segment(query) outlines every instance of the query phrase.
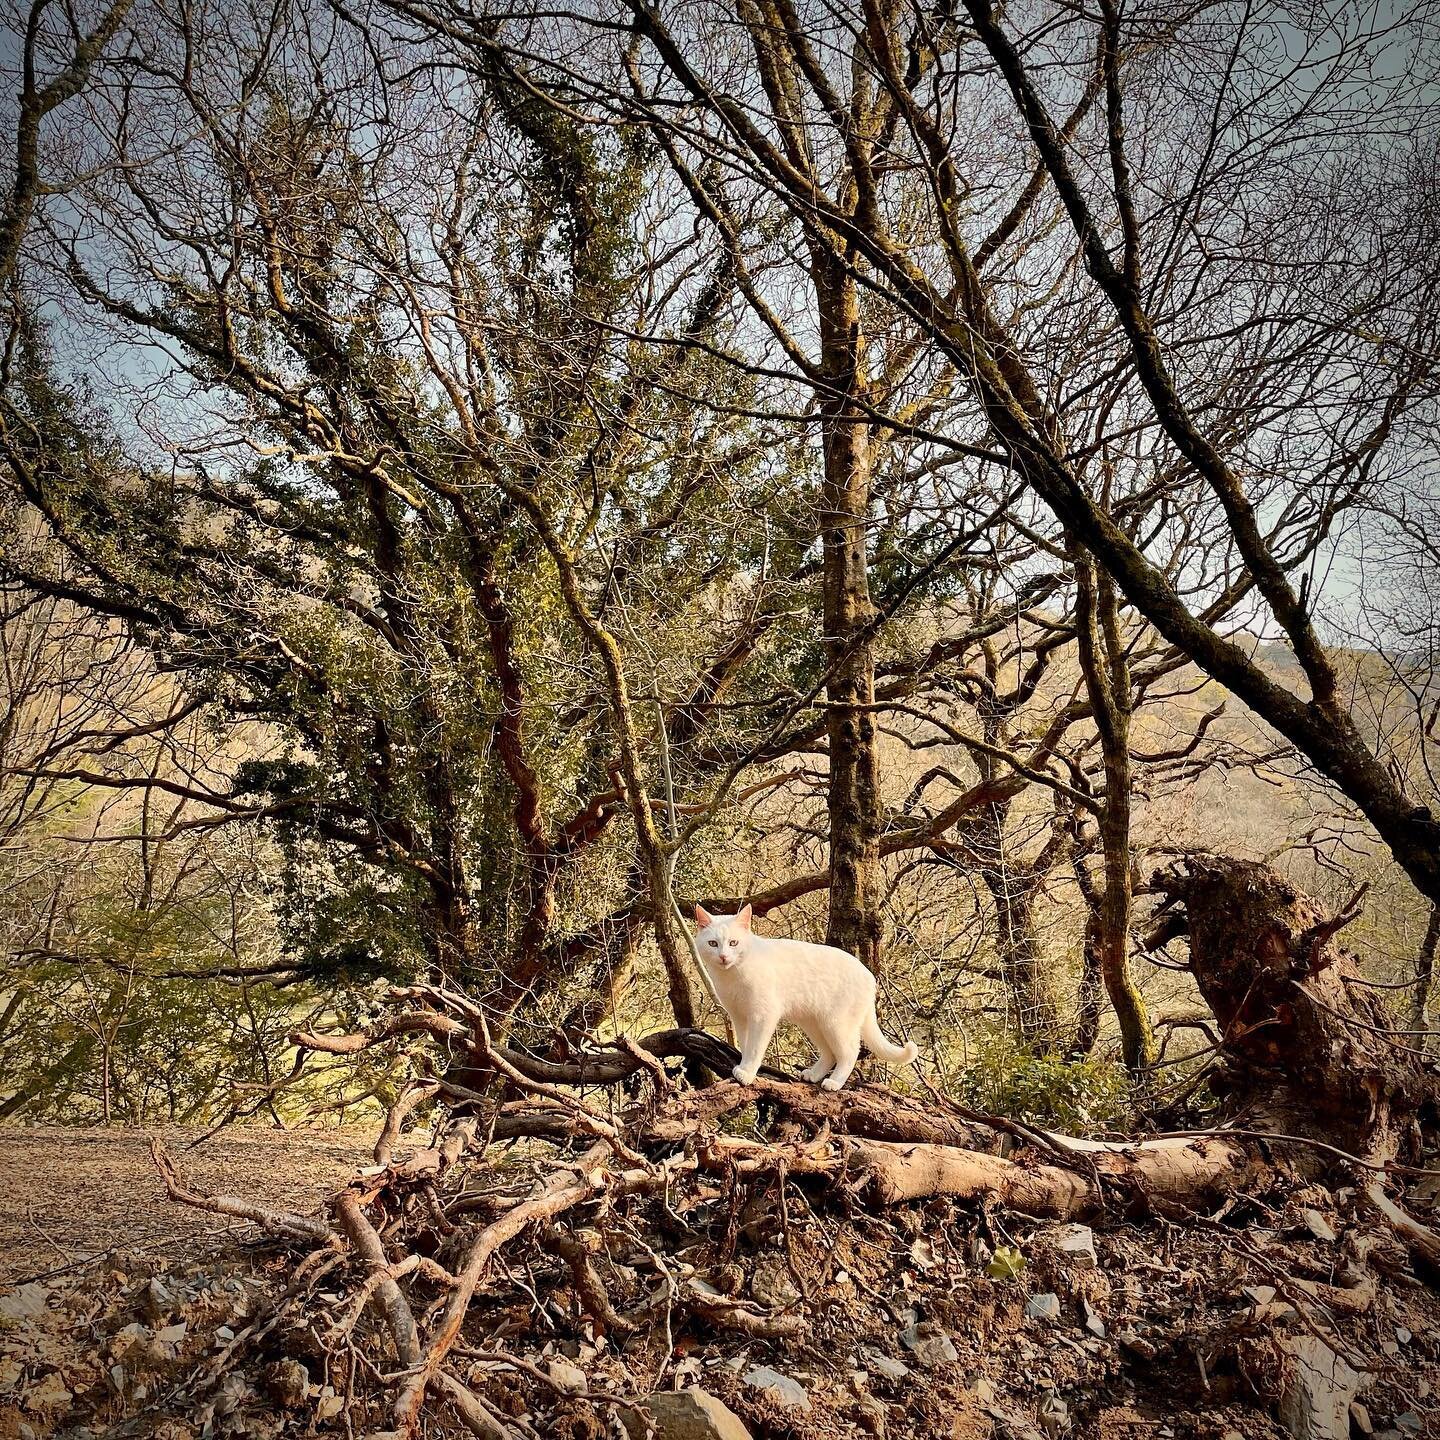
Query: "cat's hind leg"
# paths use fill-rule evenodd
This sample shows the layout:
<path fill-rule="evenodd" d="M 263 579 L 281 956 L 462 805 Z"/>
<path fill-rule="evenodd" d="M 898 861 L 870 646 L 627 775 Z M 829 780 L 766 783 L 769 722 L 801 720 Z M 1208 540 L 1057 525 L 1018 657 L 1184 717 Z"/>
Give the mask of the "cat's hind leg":
<path fill-rule="evenodd" d="M 836 1062 L 831 1072 L 821 1083 L 821 1088 L 836 1092 L 843 1087 L 852 1072 L 861 1052 L 858 1034 L 852 1042 L 838 1044 Z"/>
<path fill-rule="evenodd" d="M 829 1039 L 818 1026 L 808 1026 L 803 1027 L 808 1038 L 817 1051 L 817 1060 L 801 1073 L 800 1078 L 809 1083 L 817 1083 L 823 1079 L 835 1065 L 836 1057 Z"/>

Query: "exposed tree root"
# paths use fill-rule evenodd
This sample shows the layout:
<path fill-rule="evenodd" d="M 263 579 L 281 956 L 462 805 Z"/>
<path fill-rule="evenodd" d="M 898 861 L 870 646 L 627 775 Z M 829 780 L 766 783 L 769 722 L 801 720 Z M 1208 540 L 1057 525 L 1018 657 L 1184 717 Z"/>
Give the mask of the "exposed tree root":
<path fill-rule="evenodd" d="M 1362 1199 L 1427 1273 L 1440 1274 L 1440 1239 L 1384 1191 L 1385 1175 L 1435 1099 L 1435 1076 L 1384 1025 L 1384 1012 L 1363 990 L 1352 1000 L 1353 960 L 1335 946 L 1341 924 L 1259 867 L 1194 858 L 1155 881 L 1168 903 L 1171 935 L 1188 928 L 1195 976 L 1216 1014 L 1227 1089 L 1247 1128 L 1126 1142 L 1087 1142 L 976 1113 L 935 1094 L 923 1101 L 867 1085 L 832 1094 L 775 1072 L 746 1087 L 727 1079 L 692 1089 L 662 1064 L 676 1058 L 727 1074 L 736 1052 L 700 1031 L 672 1030 L 615 1046 L 542 1059 L 491 1039 L 481 1009 L 466 997 L 426 985 L 395 992 L 396 1013 L 351 1036 L 296 1035 L 297 1045 L 343 1055 L 398 1042 L 437 1046 L 442 1056 L 393 1105 L 375 1146 L 376 1163 L 333 1200 L 333 1224 L 191 1189 L 158 1143 L 155 1156 L 172 1198 L 256 1223 L 277 1236 L 349 1258 L 346 1300 L 326 1332 L 333 1347 L 349 1346 L 364 1311 L 388 1334 L 394 1360 L 384 1368 L 390 1434 L 417 1434 L 428 1401 L 449 1407 L 471 1433 L 491 1439 L 527 1433 L 455 1372 L 456 1360 L 476 1351 L 465 1325 L 524 1234 L 567 1267 L 576 1304 L 600 1332 L 623 1338 L 643 1327 L 646 1310 L 615 1299 L 611 1244 L 639 1250 L 661 1283 L 648 1313 L 688 1312 L 713 1325 L 769 1341 L 798 1333 L 808 1324 L 804 1303 L 774 1311 L 688 1278 L 629 1228 L 628 1208 L 642 1202 L 679 1236 L 691 1230 L 687 1212 L 724 1202 L 732 1236 L 767 1195 L 796 1183 L 841 1205 L 879 1208 L 937 1197 L 999 1205 L 1030 1216 L 1068 1220 L 1152 1211 L 1181 1217 L 1266 1187 L 1284 1172 L 1310 1175 L 1365 1154 Z M 1364 1312 L 1376 1295 L 1371 1263 L 1389 1243 L 1355 1237 L 1343 1282 L 1295 1281 L 1286 1294 L 1333 1314 Z M 431 1143 L 395 1159 L 402 1127 L 430 1105 Z M 522 1139 L 530 1148 L 526 1166 L 510 1168 L 492 1147 Z M 737 1118 L 759 1104 L 763 1134 Z"/>

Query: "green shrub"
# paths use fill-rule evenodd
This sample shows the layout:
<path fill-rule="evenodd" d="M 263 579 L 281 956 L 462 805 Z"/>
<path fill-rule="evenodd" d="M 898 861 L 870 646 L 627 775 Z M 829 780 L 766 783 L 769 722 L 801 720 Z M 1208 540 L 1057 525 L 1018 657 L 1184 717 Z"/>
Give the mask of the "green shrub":
<path fill-rule="evenodd" d="M 1095 1058 L 1070 1059 L 1054 1054 L 1038 1054 L 1019 1046 L 1001 1033 L 984 1037 L 952 1085 L 957 1098 L 975 1109 L 1077 1134 L 1127 1128 L 1132 1122 L 1129 1081 L 1125 1069 L 1119 1063 Z"/>

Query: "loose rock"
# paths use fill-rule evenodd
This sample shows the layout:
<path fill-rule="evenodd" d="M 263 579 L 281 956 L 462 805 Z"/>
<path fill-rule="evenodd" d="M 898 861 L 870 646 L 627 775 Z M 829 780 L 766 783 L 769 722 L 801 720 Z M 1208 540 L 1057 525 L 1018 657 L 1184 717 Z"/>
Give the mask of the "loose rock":
<path fill-rule="evenodd" d="M 678 1392 L 657 1392 L 642 1401 L 656 1440 L 753 1440 L 751 1433 L 737 1415 L 716 1397 L 701 1389 L 694 1388 Z M 646 1430 L 644 1419 L 635 1411 L 627 1409 L 621 1412 L 623 1423 L 632 1440 L 641 1440 Z"/>
<path fill-rule="evenodd" d="M 911 1372 L 909 1367 L 901 1361 L 885 1355 L 881 1352 L 872 1349 L 863 1352 L 863 1363 L 871 1370 L 890 1381 L 898 1381 L 907 1377 Z"/>
<path fill-rule="evenodd" d="M 873 1397 L 865 1396 L 860 1399 L 856 1408 L 856 1418 L 861 1427 L 879 1440 L 885 1440 L 887 1428 L 887 1416 L 886 1407 Z"/>
<path fill-rule="evenodd" d="M 752 1296 L 762 1304 L 775 1309 L 782 1309 L 797 1303 L 802 1297 L 786 1262 L 777 1255 L 764 1260 L 756 1267 L 750 1286 Z"/>
<path fill-rule="evenodd" d="M 151 1278 L 140 1295 L 139 1308 L 146 1320 L 152 1324 L 158 1324 L 169 1317 L 175 1306 L 175 1299 L 169 1289 L 157 1278 Z"/>
<path fill-rule="evenodd" d="M 38 1318 L 45 1312 L 51 1293 L 47 1287 L 38 1283 L 29 1283 L 0 1298 L 0 1320 L 16 1323 Z"/>
<path fill-rule="evenodd" d="M 899 1334 L 900 1343 L 915 1356 L 917 1362 L 931 1369 L 955 1363 L 958 1359 L 958 1354 L 948 1334 L 934 1322 L 924 1321 L 910 1326 Z"/>
<path fill-rule="evenodd" d="M 782 1408 L 791 1408 L 809 1411 L 811 1402 L 805 1387 L 791 1377 L 765 1366 L 753 1366 L 742 1375 L 742 1381 L 748 1386 L 762 1391 L 771 1402 Z"/>
<path fill-rule="evenodd" d="M 1348 1440 L 1350 1429 L 1350 1406 L 1361 1378 L 1345 1361 L 1316 1336 L 1306 1335 L 1287 1338 L 1281 1342 L 1281 1350 L 1291 1361 L 1290 1374 L 1281 1397 L 1278 1417 L 1295 1440 Z"/>
<path fill-rule="evenodd" d="M 1069 1429 L 1071 1421 L 1068 1405 L 1053 1393 L 1046 1396 L 1039 1409 L 1040 1424 L 1046 1435 L 1055 1440 Z"/>
<path fill-rule="evenodd" d="M 1082 1269 L 1095 1269 L 1098 1265 L 1093 1231 L 1089 1226 L 1078 1224 L 1068 1224 L 1058 1228 L 1050 1233 L 1050 1238 L 1061 1253 Z"/>
<path fill-rule="evenodd" d="M 584 1371 L 567 1360 L 558 1357 L 550 1360 L 547 1366 L 547 1372 L 559 1389 L 568 1394 L 580 1394 L 588 1388 L 588 1380 Z"/>

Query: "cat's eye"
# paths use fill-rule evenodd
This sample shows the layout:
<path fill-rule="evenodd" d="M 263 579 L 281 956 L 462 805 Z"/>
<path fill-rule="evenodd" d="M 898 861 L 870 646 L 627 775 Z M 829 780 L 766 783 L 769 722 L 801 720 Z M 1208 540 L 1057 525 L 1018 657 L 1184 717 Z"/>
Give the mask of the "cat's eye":
<path fill-rule="evenodd" d="M 730 939 L 727 944 L 732 948 L 736 947 L 738 943 L 735 939 Z"/>
<path fill-rule="evenodd" d="M 719 948 L 719 941 L 716 939 L 711 939 L 708 943 L 711 948 Z"/>

